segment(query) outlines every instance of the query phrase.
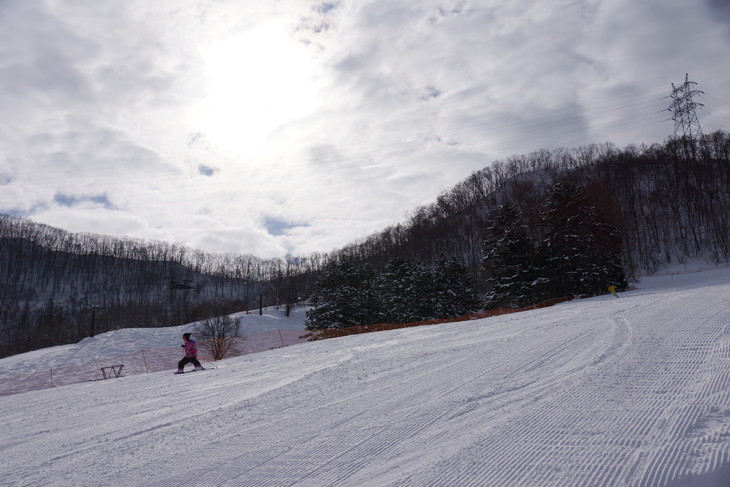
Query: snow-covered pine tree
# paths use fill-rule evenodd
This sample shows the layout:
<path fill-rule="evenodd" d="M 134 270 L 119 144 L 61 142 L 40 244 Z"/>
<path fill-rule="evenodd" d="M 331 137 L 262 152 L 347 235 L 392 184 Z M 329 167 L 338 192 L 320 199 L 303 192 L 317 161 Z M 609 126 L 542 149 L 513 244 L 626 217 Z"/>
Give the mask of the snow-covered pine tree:
<path fill-rule="evenodd" d="M 546 292 L 551 297 L 605 293 L 610 283 L 625 288 L 626 282 L 621 259 L 621 239 L 617 230 L 604 219 L 596 206 L 585 193 L 582 187 L 568 182 L 557 182 L 548 188 L 542 222 L 545 234 L 540 246 L 542 259 L 541 274 L 546 280 Z"/>
<path fill-rule="evenodd" d="M 307 304 L 312 308 L 306 312 L 307 317 L 305 324 L 308 330 L 332 328 L 339 328 L 376 323 L 382 321 L 379 306 L 374 287 L 375 273 L 371 266 L 367 264 L 358 265 L 352 258 L 345 258 L 340 261 L 332 263 L 324 270 L 315 284 Z"/>
<path fill-rule="evenodd" d="M 481 303 L 475 293 L 472 278 L 463 262 L 455 257 L 447 258 L 441 253 L 434 270 L 433 289 L 433 306 L 435 318 L 449 318 L 464 315 L 478 310 Z"/>
<path fill-rule="evenodd" d="M 377 288 L 383 312 L 383 321 L 393 323 L 402 323 L 419 320 L 423 296 L 420 295 L 423 287 L 422 279 L 424 272 L 423 266 L 417 262 L 406 260 L 401 257 L 395 257 L 388 262 L 383 273 L 377 277 Z"/>
<path fill-rule="evenodd" d="M 508 201 L 497 209 L 488 228 L 488 237 L 483 243 L 483 253 L 482 266 L 492 275 L 488 280 L 491 289 L 486 297 L 486 306 L 491 309 L 501 306 L 519 308 L 535 303 L 540 296 L 536 286 L 540 281 L 535 266 L 534 239 L 528 234 L 524 219 L 516 205 Z"/>
<path fill-rule="evenodd" d="M 411 312 L 412 315 L 410 321 L 417 321 L 429 319 L 435 317 L 434 300 L 434 269 L 430 266 L 421 263 L 417 261 L 413 269 L 413 284 L 414 306 Z"/>

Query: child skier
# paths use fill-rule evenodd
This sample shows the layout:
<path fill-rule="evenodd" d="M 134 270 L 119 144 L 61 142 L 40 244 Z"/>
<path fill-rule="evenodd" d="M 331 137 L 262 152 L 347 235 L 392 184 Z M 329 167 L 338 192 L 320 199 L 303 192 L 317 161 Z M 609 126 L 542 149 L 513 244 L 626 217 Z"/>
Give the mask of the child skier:
<path fill-rule="evenodd" d="M 183 336 L 184 344 L 180 346 L 183 347 L 185 352 L 185 357 L 179 361 L 177 373 L 184 373 L 184 366 L 188 363 L 192 363 L 195 367 L 194 371 L 204 370 L 197 358 L 197 346 L 195 341 L 191 339 L 191 334 L 186 332 Z"/>

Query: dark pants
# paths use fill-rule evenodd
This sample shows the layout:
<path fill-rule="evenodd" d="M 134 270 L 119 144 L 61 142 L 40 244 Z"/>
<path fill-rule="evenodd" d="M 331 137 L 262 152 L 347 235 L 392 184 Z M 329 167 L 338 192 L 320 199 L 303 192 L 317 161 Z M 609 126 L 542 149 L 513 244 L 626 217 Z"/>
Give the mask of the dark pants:
<path fill-rule="evenodd" d="M 191 363 L 196 367 L 201 367 L 201 365 L 199 361 L 198 361 L 196 357 L 184 357 L 183 359 L 179 361 L 178 366 L 178 370 L 182 370 L 187 363 Z"/>

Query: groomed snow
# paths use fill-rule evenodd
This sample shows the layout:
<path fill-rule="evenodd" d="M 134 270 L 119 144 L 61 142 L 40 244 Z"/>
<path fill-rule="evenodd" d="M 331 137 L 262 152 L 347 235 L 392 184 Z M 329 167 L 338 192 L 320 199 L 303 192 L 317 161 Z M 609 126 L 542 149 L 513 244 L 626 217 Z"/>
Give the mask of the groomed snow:
<path fill-rule="evenodd" d="M 381 332 L 303 344 L 221 361 L 216 370 L 178 376 L 164 371 L 0 397 L 1 486 L 480 486 L 730 486 L 730 269 L 717 270 L 644 279 L 637 291 L 570 302 L 550 308 L 474 321 Z M 146 333 L 160 333 L 138 328 L 137 341 L 144 344 Z M 13 357 L 0 361 L 0 369 L 13 366 Z M 45 354 L 34 352 L 41 363 Z"/>

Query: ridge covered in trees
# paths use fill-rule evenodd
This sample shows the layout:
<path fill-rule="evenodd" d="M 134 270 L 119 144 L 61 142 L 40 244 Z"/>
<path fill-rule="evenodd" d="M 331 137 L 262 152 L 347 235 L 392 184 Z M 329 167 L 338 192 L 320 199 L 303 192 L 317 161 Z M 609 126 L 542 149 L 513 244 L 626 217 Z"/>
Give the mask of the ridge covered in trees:
<path fill-rule="evenodd" d="M 173 326 L 233 312 L 277 304 L 291 306 L 312 277 L 307 261 L 290 257 L 283 259 L 262 259 L 249 255 L 228 255 L 210 254 L 178 245 L 89 234 L 76 234 L 16 217 L 0 216 L 0 356 L 59 344 L 76 342 L 88 336 L 119 328 Z"/>
<path fill-rule="evenodd" d="M 481 267 L 483 244 L 491 215 L 508 200 L 518 207 L 528 234 L 539 236 L 546 189 L 556 182 L 572 183 L 582 188 L 604 218 L 622 237 L 622 263 L 629 279 L 646 272 L 654 272 L 669 263 L 682 263 L 691 258 L 701 258 L 714 263 L 727 262 L 730 257 L 730 136 L 725 132 L 719 131 L 695 140 L 671 137 L 666 143 L 647 146 L 629 146 L 622 150 L 610 143 L 590 145 L 573 149 L 542 150 L 497 161 L 478 171 L 438 196 L 434 203 L 417 208 L 406 220 L 331 253 L 330 258 L 349 256 L 381 268 L 395 255 L 407 255 L 426 264 L 432 264 L 441 254 L 460 258 L 475 275 L 477 284 L 485 282 L 489 275 Z"/>
<path fill-rule="evenodd" d="M 605 293 L 610 284 L 622 289 L 628 280 L 673 262 L 681 263 L 692 257 L 715 263 L 728 262 L 730 252 L 730 136 L 720 131 L 697 139 L 671 138 L 664 145 L 630 146 L 621 151 L 610 143 L 569 150 L 539 151 L 497 162 L 476 172 L 450 190 L 441 194 L 433 204 L 418 208 L 404 224 L 397 224 L 337 251 L 335 257 L 354 260 L 382 270 L 394 256 L 405 255 L 427 266 L 443 256 L 459 259 L 471 273 L 478 292 L 485 296 L 484 307 L 524 307 L 553 297 Z M 315 313 L 321 298 L 310 302 Z"/>

